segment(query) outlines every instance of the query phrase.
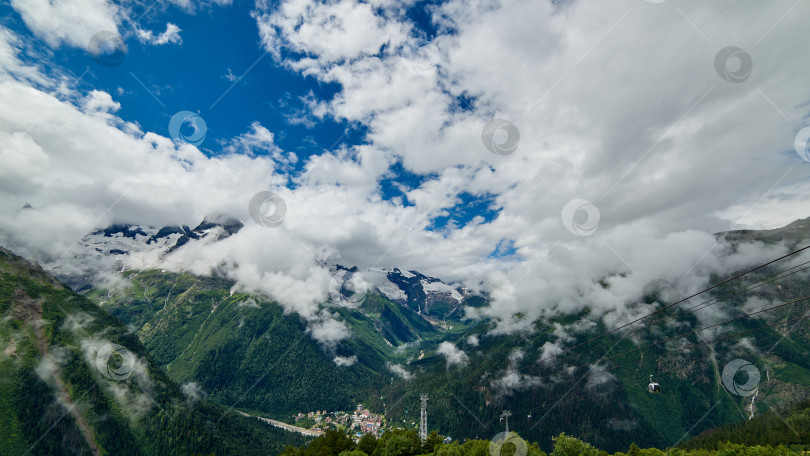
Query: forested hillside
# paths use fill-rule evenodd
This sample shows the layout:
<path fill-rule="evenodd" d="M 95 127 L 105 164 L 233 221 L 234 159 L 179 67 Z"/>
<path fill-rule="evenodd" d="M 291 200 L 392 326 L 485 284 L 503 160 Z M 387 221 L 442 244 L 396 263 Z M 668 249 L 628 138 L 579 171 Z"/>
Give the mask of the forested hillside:
<path fill-rule="evenodd" d="M 291 414 L 313 410 L 350 410 L 361 402 L 393 423 L 418 423 L 418 397 L 428 392 L 432 428 L 456 438 L 483 438 L 494 433 L 504 408 L 514 412 L 509 424 L 528 439 L 542 441 L 564 432 L 575 434 L 608 451 L 618 451 L 634 442 L 643 446 L 667 446 L 687 436 L 766 413 L 770 409 L 806 399 L 810 390 L 810 324 L 803 316 L 810 305 L 810 282 L 807 261 L 797 255 L 724 283 L 742 270 L 711 278 L 711 284 L 724 284 L 672 308 L 677 299 L 652 287 L 635 306 L 640 315 L 666 306 L 665 312 L 623 331 L 613 332 L 588 309 L 575 314 L 534 321 L 530 330 L 511 334 L 491 334 L 494 324 L 488 320 L 455 318 L 435 325 L 418 313 L 419 303 L 397 304 L 379 293 L 369 293 L 356 307 L 322 306 L 340 317 L 351 331 L 351 337 L 331 346 L 318 343 L 302 318 L 265 297 L 232 290 L 233 282 L 222 278 L 152 270 L 122 272 L 123 287 L 87 289 L 86 295 L 131 327 L 158 362 L 176 382 L 197 382 L 214 402 L 289 422 Z M 730 252 L 758 243 L 783 243 L 788 250 L 804 247 L 810 225 L 799 221 L 779 230 L 720 233 L 717 237 Z M 754 396 L 731 394 L 723 383 L 724 368 L 735 359 L 748 359 L 759 375 Z M 543 363 L 548 345 L 558 344 L 563 332 L 566 347 L 588 344 Z M 661 395 L 647 392 L 650 373 L 662 387 Z M 483 295 L 465 299 L 464 305 L 486 306 Z M 448 346 L 457 351 L 457 359 L 448 358 Z M 612 277 L 605 277 L 601 285 L 609 289 Z"/>
<path fill-rule="evenodd" d="M 197 384 L 178 385 L 153 363 L 149 353 L 122 323 L 51 277 L 33 264 L 0 247 L 0 399 L 0 455 L 38 454 L 48 455 L 103 454 L 119 455 L 130 454 L 156 455 L 175 454 L 245 454 L 264 455 L 280 451 L 285 443 L 303 443 L 305 439 L 238 415 L 206 400 Z"/>
<path fill-rule="evenodd" d="M 456 441 L 447 443 L 434 432 L 422 443 L 415 431 L 398 430 L 387 433 L 378 439 L 368 436 L 356 442 L 350 438 L 337 432 L 331 432 L 314 440 L 306 447 L 288 447 L 279 456 L 483 456 L 610 456 L 695 456 L 800 456 L 810 444 L 788 446 L 777 444 L 773 445 L 722 443 L 711 449 L 656 448 L 641 448 L 632 442 L 625 451 L 608 452 L 587 442 L 564 433 L 551 437 L 546 444 L 541 446 L 536 442 L 528 442 L 515 432 L 498 434 L 493 440 L 472 439 L 461 442 Z M 805 443 L 810 442 L 805 435 Z"/>

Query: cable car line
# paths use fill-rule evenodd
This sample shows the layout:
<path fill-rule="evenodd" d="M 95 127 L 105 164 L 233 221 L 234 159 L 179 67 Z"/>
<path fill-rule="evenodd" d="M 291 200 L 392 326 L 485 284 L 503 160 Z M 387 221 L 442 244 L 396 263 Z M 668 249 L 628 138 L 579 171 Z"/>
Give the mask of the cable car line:
<path fill-rule="evenodd" d="M 606 332 L 585 341 L 557 354 L 542 358 L 537 361 L 539 363 L 543 361 L 556 358 L 571 352 L 575 349 L 613 333 L 668 309 L 697 296 L 717 288 L 784 259 L 810 249 L 809 245 L 743 272 L 687 297 L 667 305 L 653 312 Z M 604 356 L 595 362 L 575 367 L 573 370 L 597 364 L 604 360 L 610 360 L 636 352 L 640 353 L 647 348 L 684 337 L 728 323 L 809 299 L 809 296 L 754 312 L 745 314 L 731 319 L 681 334 L 606 358 Z M 806 318 L 808 313 L 793 319 L 787 319 L 768 325 L 735 333 L 709 341 L 703 341 L 680 348 L 684 350 L 704 344 L 714 343 L 734 337 L 758 331 L 781 324 L 797 321 Z M 810 263 L 808 261 L 782 271 L 768 279 L 764 279 L 747 286 L 741 291 L 748 291 L 782 279 L 810 268 L 810 266 L 785 274 L 785 273 Z M 717 301 L 726 294 L 700 303 L 688 309 L 699 311 L 717 303 L 709 304 L 713 301 Z M 554 407 L 580 401 L 590 396 L 601 394 L 609 394 L 618 390 L 618 389 L 607 392 L 601 392 L 579 398 L 573 401 L 555 403 Z M 525 410 L 518 413 L 530 412 L 528 418 L 532 418 L 531 412 L 536 406 L 532 409 Z M 547 411 L 537 422 L 535 426 L 549 413 Z M 591 352 L 598 347 L 594 348 L 580 354 Z M 655 383 L 651 381 L 649 387 Z"/>
<path fill-rule="evenodd" d="M 652 346 L 687 336 L 708 329 L 737 320 L 778 308 L 793 304 L 800 301 L 810 299 L 809 296 L 755 312 L 731 319 L 699 329 L 677 335 L 664 340 L 653 343 L 606 358 L 604 357 L 598 361 L 574 367 L 572 371 L 584 367 L 589 367 L 597 364 L 604 360 L 609 360 L 632 353 L 641 351 Z M 721 341 L 736 336 L 758 331 L 781 324 L 801 320 L 809 315 L 806 313 L 800 317 L 792 319 L 786 319 L 770 325 L 766 325 L 750 330 L 743 331 L 735 333 L 709 341 L 703 341 L 682 347 L 681 350 L 692 348 L 700 345 L 704 343 L 708 344 Z M 555 407 L 566 404 L 571 402 L 563 402 L 555 404 Z M 547 416 L 547 413 L 542 416 Z"/>
<path fill-rule="evenodd" d="M 742 331 L 708 341 L 695 343 L 682 348 L 683 350 L 699 346 L 699 345 L 717 342 L 738 336 L 759 331 L 768 328 L 797 321 L 808 317 L 810 314 L 807 313 L 797 318 L 781 320 L 775 323 L 748 330 Z M 620 386 L 609 391 L 601 391 L 577 397 L 576 399 L 558 403 L 556 406 L 561 406 L 579 402 L 594 396 L 611 394 L 622 390 L 626 390 L 628 386 L 642 385 L 647 382 L 645 381 L 634 381 Z M 535 405 L 532 409 L 513 411 L 513 413 L 524 413 L 528 411 L 533 411 L 539 407 Z M 635 360 L 630 362 L 617 365 L 619 367 L 638 363 Z M 591 364 L 580 366 L 574 368 L 586 367 Z"/>
<path fill-rule="evenodd" d="M 559 357 L 577 348 L 599 339 L 622 329 L 640 321 L 662 312 L 676 305 L 686 301 L 694 297 L 709 291 L 760 269 L 806 250 L 810 249 L 810 245 L 787 254 L 763 264 L 739 274 L 673 303 L 667 305 L 657 310 L 618 327 L 601 334 L 574 346 L 562 352 L 537 360 L 540 362 Z"/>
<path fill-rule="evenodd" d="M 711 325 L 678 335 L 631 350 L 619 354 L 604 358 L 602 360 L 608 360 L 638 351 L 676 339 L 700 332 L 701 331 L 709 329 L 737 320 L 748 317 L 771 310 L 793 304 L 800 301 L 810 299 L 810 296 L 787 302 L 779 305 L 764 309 Z M 590 363 L 575 367 L 575 369 L 589 366 L 596 363 Z M 761 328 L 769 327 L 771 325 L 766 325 Z M 798 319 L 805 318 L 805 316 L 803 316 Z"/>
<path fill-rule="evenodd" d="M 782 275 L 781 274 L 806 264 L 810 264 L 810 261 L 804 263 L 785 270 L 774 276 L 772 276 L 772 279 L 767 281 L 760 281 L 750 285 L 741 291 L 742 292 L 749 291 L 785 278 L 803 271 L 810 269 L 810 266 L 808 266 L 788 274 Z M 715 304 L 707 304 L 707 303 L 711 302 L 735 293 L 736 292 L 730 292 L 699 304 L 684 310 L 689 311 L 698 311 Z M 704 307 L 699 307 L 704 304 L 706 304 Z"/>
<path fill-rule="evenodd" d="M 770 280 L 764 279 L 749 285 L 748 287 L 741 291 L 749 291 L 774 282 L 797 273 L 810 269 L 810 266 L 808 266 L 788 274 L 782 275 L 787 272 L 804 265 L 810 264 L 810 260 L 800 264 L 784 270 L 771 277 Z M 691 311 L 696 312 L 721 302 L 719 299 L 730 295 L 735 292 L 724 294 L 702 302 L 690 308 L 683 309 L 688 312 Z M 601 347 L 596 346 L 581 352 L 576 353 L 582 355 L 587 354 Z M 650 325 L 666 320 L 669 316 L 664 316 L 649 322 Z M 630 329 L 630 334 L 634 333 L 641 328 Z M 713 303 L 712 301 L 717 301 Z M 543 360 L 538 360 L 539 362 Z"/>

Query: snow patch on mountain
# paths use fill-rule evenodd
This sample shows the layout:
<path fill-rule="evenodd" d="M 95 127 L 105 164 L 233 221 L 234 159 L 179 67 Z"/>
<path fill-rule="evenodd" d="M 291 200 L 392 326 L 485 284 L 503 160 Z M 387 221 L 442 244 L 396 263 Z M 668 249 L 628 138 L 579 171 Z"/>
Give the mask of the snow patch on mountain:
<path fill-rule="evenodd" d="M 421 281 L 423 289 L 426 294 L 437 293 L 446 294 L 452 299 L 459 303 L 463 300 L 462 294 L 456 289 L 451 286 L 444 283 L 440 281 L 430 281 L 426 279 L 422 279 Z"/>

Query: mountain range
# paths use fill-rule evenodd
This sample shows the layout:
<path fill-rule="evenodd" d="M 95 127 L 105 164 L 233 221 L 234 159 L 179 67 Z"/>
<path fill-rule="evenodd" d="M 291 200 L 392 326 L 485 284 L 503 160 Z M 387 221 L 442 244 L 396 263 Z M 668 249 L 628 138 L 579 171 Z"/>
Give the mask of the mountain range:
<path fill-rule="evenodd" d="M 230 278 L 153 269 L 137 270 L 123 268 L 126 256 L 138 251 L 165 257 L 191 243 L 223 240 L 244 226 L 236 220 L 205 221 L 195 228 L 116 225 L 86 235 L 75 257 L 92 266 L 78 273 L 52 265 L 53 273 L 83 295 L 83 312 L 105 316 L 122 338 L 115 341 L 155 363 L 149 372 L 166 385 L 195 385 L 213 410 L 220 407 L 290 422 L 293 414 L 315 410 L 353 410 L 359 402 L 408 428 L 418 422 L 420 393 L 428 393 L 429 427 L 454 438 L 491 438 L 503 429 L 502 410 L 512 410 L 509 426 L 528 440 L 549 446 L 551 436 L 571 431 L 607 451 L 627 448 L 629 444 L 665 447 L 723 424 L 741 421 L 810 397 L 810 326 L 805 318 L 806 300 L 779 308 L 779 312 L 758 312 L 767 303 L 787 303 L 810 294 L 810 280 L 805 270 L 781 273 L 789 266 L 777 263 L 669 310 L 659 318 L 631 330 L 611 333 L 546 363 L 550 348 L 564 332 L 567 347 L 574 347 L 610 329 L 588 311 L 535 321 L 531 331 L 493 335 L 494 321 L 466 317 L 468 308 L 486 306 L 489 297 L 414 271 L 386 268 L 366 270 L 339 265 L 327 265 L 334 277 L 327 309 L 350 330 L 351 337 L 329 345 L 315 340 L 308 322 L 267 297 L 240 291 Z M 810 239 L 810 218 L 777 230 L 718 233 L 717 239 L 739 249 L 743 243 L 783 244 L 794 250 Z M 724 368 L 737 359 L 745 359 L 758 373 L 755 395 L 730 393 Z M 688 333 L 705 325 L 689 307 L 709 299 L 717 299 L 726 319 L 740 317 L 723 325 L 724 332 Z M 645 289 L 644 303 L 663 304 L 673 300 L 656 287 Z M 95 282 L 91 271 L 100 266 L 112 271 L 119 281 Z M 663 389 L 661 395 L 646 392 L 650 373 Z M 45 355 L 31 352 L 29 366 Z M 752 302 L 761 303 L 752 316 Z M 732 375 L 736 385 L 747 382 Z"/>
<path fill-rule="evenodd" d="M 35 454 L 74 455 L 131 454 L 276 454 L 287 444 L 303 443 L 304 438 L 265 425 L 208 401 L 199 386 L 193 383 L 179 384 L 173 381 L 153 361 L 147 350 L 121 322 L 56 280 L 36 265 L 0 247 L 0 419 L 0 455 Z"/>

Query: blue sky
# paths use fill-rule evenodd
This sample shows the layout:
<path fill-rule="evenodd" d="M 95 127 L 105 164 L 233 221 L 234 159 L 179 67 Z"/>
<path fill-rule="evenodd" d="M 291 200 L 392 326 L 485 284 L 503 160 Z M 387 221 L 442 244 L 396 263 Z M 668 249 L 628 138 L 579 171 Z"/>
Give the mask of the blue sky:
<path fill-rule="evenodd" d="M 90 72 L 79 82 L 84 89 L 92 88 L 115 94 L 122 107 L 118 114 L 125 120 L 136 122 L 146 130 L 168 135 L 169 118 L 176 112 L 186 110 L 198 113 L 205 119 L 209 131 L 201 147 L 206 153 L 215 154 L 221 150 L 220 144 L 244 132 L 254 120 L 276 132 L 276 143 L 285 150 L 293 151 L 303 159 L 339 143 L 362 141 L 362 130 L 345 123 L 326 118 L 310 128 L 290 123 L 287 118 L 307 109 L 299 99 L 313 93 L 319 99 L 330 99 L 338 89 L 334 85 L 324 84 L 281 67 L 265 51 L 259 41 L 256 23 L 250 14 L 254 7 L 248 2 L 236 2 L 228 6 L 212 6 L 207 10 L 190 14 L 177 6 L 169 6 L 158 14 L 154 10 L 140 19 L 141 27 L 155 28 L 159 33 L 167 21 L 180 27 L 183 43 L 158 46 L 144 44 L 133 38 L 127 40 L 128 51 L 125 60 L 118 66 L 110 68 L 98 65 L 84 49 L 64 47 L 54 50 L 53 61 L 78 78 L 87 68 Z M 37 40 L 8 5 L 1 6 L 13 29 L 32 42 Z M 228 75 L 244 77 L 237 82 L 227 79 Z M 146 8 L 135 8 L 136 15 Z"/>

